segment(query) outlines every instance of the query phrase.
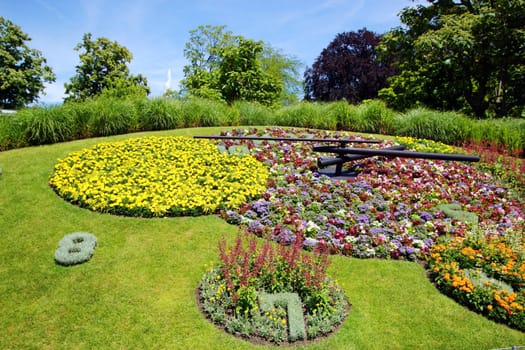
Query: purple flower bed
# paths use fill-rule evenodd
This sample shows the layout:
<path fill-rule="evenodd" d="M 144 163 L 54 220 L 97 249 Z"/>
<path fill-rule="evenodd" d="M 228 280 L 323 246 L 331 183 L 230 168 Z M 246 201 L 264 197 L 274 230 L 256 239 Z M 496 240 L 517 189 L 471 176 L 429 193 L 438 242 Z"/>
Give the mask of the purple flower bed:
<path fill-rule="evenodd" d="M 226 211 L 221 214 L 228 222 L 242 226 L 251 233 L 281 242 L 292 242 L 299 235 L 305 238 L 305 249 L 326 245 L 332 253 L 341 254 L 363 258 L 385 258 L 414 260 L 425 255 L 440 236 L 447 235 L 463 236 L 468 230 L 473 230 L 470 224 L 448 217 L 435 207 L 444 203 L 458 203 L 464 210 L 478 214 L 479 223 L 475 229 L 480 230 L 485 234 L 500 235 L 510 231 L 517 232 L 524 230 L 525 212 L 523 203 L 510 197 L 504 186 L 487 174 L 482 173 L 473 166 L 465 163 L 430 160 L 376 157 L 354 162 L 360 172 L 356 178 L 335 181 L 317 172 L 317 159 L 320 154 L 312 152 L 312 143 L 301 143 L 227 140 L 222 142 L 227 146 L 245 144 L 256 157 L 270 168 L 270 177 L 266 191 L 260 199 L 246 204 L 234 211 Z M 351 134 L 276 128 L 263 130 L 235 130 L 230 135 L 286 137 L 349 138 Z M 387 147 L 393 143 L 385 143 L 375 147 Z M 368 145 L 356 144 L 352 147 L 372 147 Z"/>

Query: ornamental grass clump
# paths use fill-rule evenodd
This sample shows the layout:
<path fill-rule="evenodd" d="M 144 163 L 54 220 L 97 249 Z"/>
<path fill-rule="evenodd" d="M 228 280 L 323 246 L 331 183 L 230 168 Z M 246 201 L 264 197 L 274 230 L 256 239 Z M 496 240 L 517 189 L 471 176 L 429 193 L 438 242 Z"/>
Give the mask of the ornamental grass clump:
<path fill-rule="evenodd" d="M 250 338 L 257 338 L 276 343 L 291 342 L 307 338 L 311 339 L 332 332 L 337 325 L 341 324 L 348 312 L 349 304 L 342 289 L 326 274 L 329 264 L 327 252 L 319 249 L 312 253 L 302 251 L 303 242 L 300 237 L 291 245 L 278 245 L 266 241 L 261 245 L 253 235 L 240 234 L 232 246 L 228 246 L 224 239 L 219 243 L 220 263 L 215 266 L 209 267 L 202 280 L 199 289 L 200 302 L 203 310 L 212 321 L 222 326 L 230 333 Z"/>
<path fill-rule="evenodd" d="M 257 197 L 265 190 L 268 171 L 263 164 L 248 154 L 222 154 L 212 142 L 185 137 L 149 137 L 130 139 L 118 142 L 99 144 L 91 148 L 72 153 L 57 163 L 49 183 L 58 195 L 70 202 L 95 211 L 119 215 L 143 217 L 154 217 L 210 214 L 222 209 L 233 209 Z"/>

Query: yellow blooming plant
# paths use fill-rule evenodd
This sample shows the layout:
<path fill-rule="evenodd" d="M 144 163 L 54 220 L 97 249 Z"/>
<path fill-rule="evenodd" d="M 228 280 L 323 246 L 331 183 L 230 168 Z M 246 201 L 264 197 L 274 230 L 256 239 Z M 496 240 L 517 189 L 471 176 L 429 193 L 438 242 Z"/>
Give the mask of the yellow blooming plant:
<path fill-rule="evenodd" d="M 507 324 L 512 327 L 525 331 L 525 243 L 524 239 L 513 240 L 503 236 L 496 236 L 488 238 L 458 237 L 447 242 L 434 245 L 429 256 L 429 267 L 432 273 L 432 277 L 438 288 L 458 301 L 479 313 L 483 314 L 496 321 Z"/>
<path fill-rule="evenodd" d="M 448 154 L 458 153 L 457 148 L 440 142 L 430 140 L 408 137 L 399 136 L 395 138 L 395 141 L 400 144 L 403 145 L 409 149 L 414 150 L 420 152 L 439 153 L 443 153 Z"/>
<path fill-rule="evenodd" d="M 49 183 L 59 196 L 75 204 L 95 211 L 119 215 L 149 217 L 211 214 L 221 209 L 233 209 L 262 194 L 266 187 L 268 171 L 263 164 L 250 155 L 233 155 L 221 153 L 212 142 L 188 137 L 146 137 L 101 144 L 69 154 L 66 158 L 59 160 Z"/>

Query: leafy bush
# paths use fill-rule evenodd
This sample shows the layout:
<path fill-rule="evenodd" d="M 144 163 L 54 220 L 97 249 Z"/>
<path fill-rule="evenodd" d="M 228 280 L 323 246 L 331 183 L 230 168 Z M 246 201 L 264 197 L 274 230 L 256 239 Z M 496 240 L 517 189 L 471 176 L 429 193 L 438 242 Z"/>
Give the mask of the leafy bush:
<path fill-rule="evenodd" d="M 306 320 L 313 332 L 308 332 L 308 339 L 314 338 L 319 334 L 326 334 L 332 331 L 336 325 L 340 324 L 346 316 L 349 305 L 340 287 L 326 275 L 326 270 L 329 264 L 326 252 L 317 250 L 314 254 L 302 251 L 303 241 L 299 238 L 290 246 L 281 245 L 277 246 L 267 241 L 260 246 L 254 236 L 240 233 L 234 244 L 228 247 L 224 239 L 219 244 L 220 256 L 221 260 L 219 265 L 209 267 L 200 284 L 199 293 L 203 309 L 213 322 L 224 324 L 228 331 L 246 336 L 260 337 L 273 342 L 294 341 L 303 338 L 300 324 Z M 277 292 L 289 296 L 295 292 L 303 305 L 294 307 L 292 298 L 286 299 L 290 305 L 271 298 L 283 299 L 275 296 Z M 304 308 L 305 319 L 300 320 Z M 287 323 L 290 329 L 286 333 Z M 293 311 L 289 314 L 290 307 Z"/>

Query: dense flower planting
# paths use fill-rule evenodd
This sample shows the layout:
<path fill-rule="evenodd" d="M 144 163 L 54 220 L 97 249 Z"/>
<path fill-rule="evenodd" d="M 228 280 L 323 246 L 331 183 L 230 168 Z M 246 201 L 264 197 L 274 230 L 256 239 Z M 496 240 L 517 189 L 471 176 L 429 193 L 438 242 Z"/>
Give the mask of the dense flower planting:
<path fill-rule="evenodd" d="M 357 178 L 340 181 L 335 181 L 319 174 L 316 163 L 319 154 L 313 153 L 311 144 L 282 142 L 245 142 L 255 156 L 270 168 L 270 176 L 267 189 L 259 199 L 242 205 L 239 209 L 222 212 L 227 221 L 244 226 L 250 232 L 279 241 L 292 242 L 297 236 L 304 237 L 305 246 L 326 245 L 332 252 L 359 257 L 374 257 L 415 260 L 418 256 L 425 257 L 439 236 L 452 234 L 462 236 L 469 230 L 469 224 L 447 216 L 437 207 L 441 204 L 454 203 L 479 216 L 480 226 L 500 234 L 509 228 L 520 229 L 516 226 L 525 216 L 522 203 L 508 195 L 504 186 L 469 164 L 431 160 L 375 157 L 353 162 L 348 166 L 359 172 Z M 234 134 L 282 137 L 353 137 L 349 134 L 277 129 L 257 130 L 234 130 Z M 439 143 L 425 142 L 422 150 L 429 151 L 429 147 L 436 151 L 452 153 L 454 149 L 444 146 L 442 151 Z M 424 142 L 405 138 L 399 141 L 413 146 Z M 227 145 L 239 144 L 239 141 L 226 141 Z M 356 144 L 352 147 L 373 147 L 369 145 Z M 386 142 L 377 147 L 386 147 L 393 143 Z"/>
<path fill-rule="evenodd" d="M 374 157 L 352 162 L 347 165 L 359 174 L 354 179 L 335 181 L 318 173 L 316 160 L 319 155 L 312 152 L 311 145 L 304 143 L 272 142 L 244 142 L 254 155 L 271 169 L 268 187 L 259 199 L 245 204 L 236 210 L 223 211 L 222 215 L 228 221 L 242 226 L 249 232 L 284 243 L 291 243 L 300 238 L 306 248 L 326 248 L 332 252 L 364 258 L 372 257 L 414 260 L 429 260 L 437 286 L 460 302 L 494 319 L 523 330 L 524 321 L 523 306 L 523 293 L 525 212 L 523 200 L 517 197 L 491 175 L 479 170 L 485 168 L 470 164 L 432 160 Z M 257 130 L 235 130 L 233 134 L 285 137 L 353 137 L 345 133 L 328 134 L 324 132 L 275 129 Z M 457 153 L 459 149 L 435 142 L 410 138 L 396 138 L 397 142 L 413 150 L 426 152 Z M 481 240 L 470 246 L 472 231 Z M 508 249 L 510 237 L 514 237 L 512 252 Z M 386 142 L 378 147 L 389 147 L 393 143 Z M 228 140 L 226 145 L 239 144 Z M 355 143 L 354 147 L 366 147 Z"/>
<path fill-rule="evenodd" d="M 499 322 L 505 323 L 520 330 L 525 331 L 525 242 L 521 233 L 510 232 L 506 235 L 489 237 L 470 235 L 466 237 L 459 237 L 441 244 L 437 244 L 432 248 L 429 261 L 432 277 L 438 288 L 455 299 L 459 302 L 484 315 Z"/>
<path fill-rule="evenodd" d="M 261 194 L 265 189 L 268 174 L 268 170 L 251 155 L 232 155 L 220 152 L 212 142 L 184 137 L 149 137 L 131 139 L 119 142 L 102 143 L 91 148 L 72 153 L 57 163 L 49 185 L 63 198 L 78 205 L 97 211 L 130 216 L 155 217 L 213 213 L 220 209 L 231 209 L 236 208 Z"/>
<path fill-rule="evenodd" d="M 223 326 L 230 333 L 250 338 L 257 338 L 276 343 L 300 340 L 307 340 L 292 334 L 291 329 L 303 328 L 306 338 L 310 339 L 332 332 L 344 319 L 348 312 L 349 304 L 342 290 L 335 281 L 327 276 L 326 270 L 329 265 L 327 253 L 317 249 L 313 254 L 302 250 L 302 240 L 297 240 L 290 246 L 270 244 L 269 240 L 260 245 L 253 235 L 247 236 L 240 234 L 234 244 L 228 247 L 224 240 L 219 243 L 220 257 L 220 264 L 208 267 L 199 287 L 199 299 L 203 310 L 213 322 Z M 297 295 L 302 304 L 293 310 L 277 301 L 269 307 L 264 307 L 265 299 L 277 294 L 282 295 Z"/>

